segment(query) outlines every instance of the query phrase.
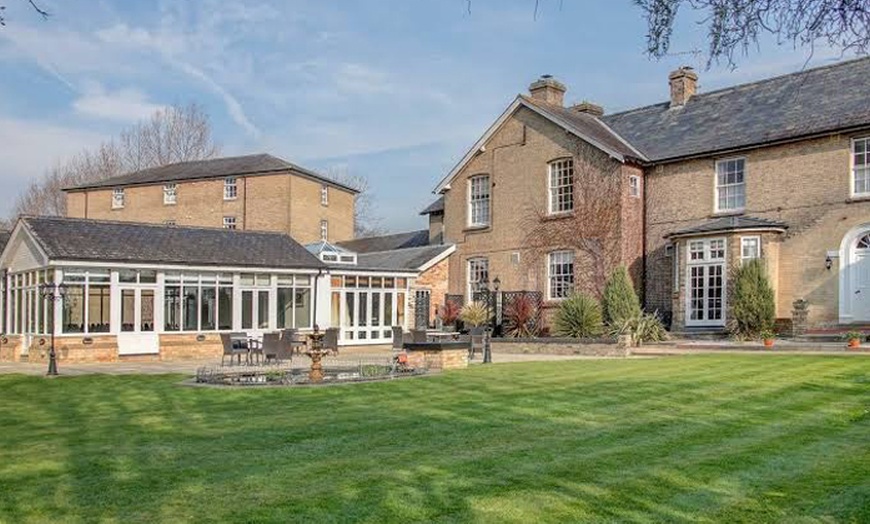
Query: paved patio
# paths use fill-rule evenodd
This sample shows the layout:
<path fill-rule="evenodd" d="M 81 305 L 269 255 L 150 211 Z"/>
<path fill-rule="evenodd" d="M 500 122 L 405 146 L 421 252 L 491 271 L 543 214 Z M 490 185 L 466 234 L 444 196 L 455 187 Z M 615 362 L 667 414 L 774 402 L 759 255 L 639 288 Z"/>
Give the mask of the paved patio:
<path fill-rule="evenodd" d="M 204 359 L 200 360 L 156 361 L 126 361 L 107 363 L 69 363 L 59 362 L 59 371 L 62 376 L 73 376 L 95 374 L 110 374 L 114 375 L 133 374 L 167 374 L 176 373 L 193 375 L 199 367 L 217 367 L 221 365 L 221 359 Z M 387 361 L 393 355 L 390 346 L 367 346 L 343 348 L 338 356 L 328 358 L 323 361 L 327 364 L 331 362 Z M 577 355 L 514 354 L 493 353 L 493 363 L 576 360 L 598 358 Z M 14 374 L 43 375 L 46 371 L 46 365 L 41 363 L 14 363 L 0 362 L 0 374 Z M 289 367 L 300 368 L 307 368 L 311 362 L 306 356 L 296 356 Z M 481 364 L 482 355 L 477 355 L 471 364 L 476 365 Z M 247 366 L 237 366 L 237 369 L 245 369 Z M 264 365 L 262 369 L 269 369 Z"/>

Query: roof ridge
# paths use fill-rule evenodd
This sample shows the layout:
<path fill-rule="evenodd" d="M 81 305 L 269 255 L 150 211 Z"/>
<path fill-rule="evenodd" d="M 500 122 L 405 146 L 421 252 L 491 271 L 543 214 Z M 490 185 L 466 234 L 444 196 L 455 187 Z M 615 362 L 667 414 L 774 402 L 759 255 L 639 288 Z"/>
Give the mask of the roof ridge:
<path fill-rule="evenodd" d="M 285 236 L 295 240 L 289 234 L 282 232 L 275 232 L 256 230 L 250 230 L 228 229 L 216 226 L 176 225 L 170 225 L 142 222 L 115 220 L 96 219 L 77 217 L 73 217 L 29 215 L 22 215 L 20 218 L 25 221 L 34 219 L 41 220 L 57 220 L 61 221 L 93 223 L 100 224 L 145 227 L 172 230 L 196 230 L 225 232 L 229 234 L 261 235 L 268 236 Z"/>
<path fill-rule="evenodd" d="M 749 82 L 724 87 L 709 91 L 694 94 L 690 100 L 748 87 L 767 83 L 798 75 L 805 75 L 823 70 L 840 67 L 864 60 L 870 60 L 870 56 L 867 56 L 819 66 L 765 78 Z M 662 101 L 605 115 L 604 118 L 638 112 L 664 105 L 668 105 L 669 101 Z"/>
<path fill-rule="evenodd" d="M 401 251 L 406 251 L 427 249 L 436 248 L 449 248 L 455 244 L 450 243 L 448 244 L 432 244 L 420 246 L 416 246 L 403 248 L 398 248 L 387 250 L 377 251 L 362 253 L 358 253 L 358 256 L 364 256 L 396 252 Z"/>

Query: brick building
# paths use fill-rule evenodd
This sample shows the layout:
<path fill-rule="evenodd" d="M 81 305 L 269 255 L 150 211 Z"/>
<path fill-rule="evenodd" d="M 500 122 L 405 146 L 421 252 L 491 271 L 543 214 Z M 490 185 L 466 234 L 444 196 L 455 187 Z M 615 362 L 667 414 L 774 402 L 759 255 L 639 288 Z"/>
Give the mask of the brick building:
<path fill-rule="evenodd" d="M 808 304 L 810 326 L 870 322 L 870 89 L 870 57 L 706 93 L 698 93 L 698 75 L 687 67 L 669 74 L 670 101 L 606 116 L 602 108 L 587 102 L 565 107 L 565 86 L 547 76 L 530 85 L 530 96 L 519 95 L 434 190 L 443 196 L 443 238 L 458 245 L 449 280 L 449 292 L 469 295 L 479 285 L 498 276 L 505 288 L 542 290 L 552 306 L 575 289 L 600 289 L 600 271 L 589 271 L 592 240 L 607 254 L 603 266 L 627 265 L 648 309 L 661 311 L 677 328 L 721 329 L 727 322 L 729 272 L 744 259 L 764 258 L 776 295 L 777 317 L 790 319 L 794 302 L 801 299 Z M 603 214 L 609 218 L 609 235 L 590 229 L 588 221 Z"/>
<path fill-rule="evenodd" d="M 221 227 L 230 229 L 284 232 L 304 244 L 324 239 L 332 242 L 352 239 L 354 235 L 354 200 L 358 190 L 266 153 L 175 164 L 149 169 L 67 189 L 67 217 L 186 226 Z"/>

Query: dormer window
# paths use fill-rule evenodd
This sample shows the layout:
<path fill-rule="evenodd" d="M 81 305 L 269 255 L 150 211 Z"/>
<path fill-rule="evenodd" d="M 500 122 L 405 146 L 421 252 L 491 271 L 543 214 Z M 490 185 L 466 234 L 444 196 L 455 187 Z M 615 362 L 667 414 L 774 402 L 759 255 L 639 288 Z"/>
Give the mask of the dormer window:
<path fill-rule="evenodd" d="M 125 204 L 125 190 L 122 188 L 114 188 L 112 195 L 112 209 L 120 209 L 124 208 Z"/>

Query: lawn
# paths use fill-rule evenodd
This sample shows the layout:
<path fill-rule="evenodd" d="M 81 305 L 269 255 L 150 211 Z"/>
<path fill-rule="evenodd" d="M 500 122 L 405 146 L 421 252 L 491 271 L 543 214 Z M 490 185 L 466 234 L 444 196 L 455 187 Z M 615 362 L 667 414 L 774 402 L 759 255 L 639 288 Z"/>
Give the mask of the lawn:
<path fill-rule="evenodd" d="M 319 388 L 229 390 L 178 386 L 181 376 L 94 376 L 53 379 L 0 375 L 0 522 L 61 521 L 306 521 L 406 522 L 411 521 L 549 521 L 870 522 L 870 359 L 862 357 L 759 356 L 697 356 L 639 360 L 605 360 L 499 365 L 400 381 Z"/>

